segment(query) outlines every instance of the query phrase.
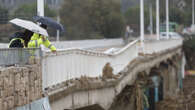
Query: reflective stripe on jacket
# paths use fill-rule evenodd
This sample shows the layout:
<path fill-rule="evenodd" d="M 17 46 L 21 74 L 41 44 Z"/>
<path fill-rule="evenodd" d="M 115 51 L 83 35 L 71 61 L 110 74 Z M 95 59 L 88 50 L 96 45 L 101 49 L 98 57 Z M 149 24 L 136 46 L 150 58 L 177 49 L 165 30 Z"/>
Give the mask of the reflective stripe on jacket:
<path fill-rule="evenodd" d="M 23 39 L 21 38 L 14 38 L 10 41 L 9 45 L 9 49 L 11 45 L 14 41 L 19 40 L 20 40 L 21 44 L 22 42 L 23 48 L 25 48 L 25 44 Z"/>
<path fill-rule="evenodd" d="M 45 37 L 44 39 L 44 36 L 41 35 L 40 37 L 39 34 L 36 33 L 35 32 L 31 38 L 30 42 L 28 43 L 28 47 L 31 48 L 39 48 L 42 43 L 45 47 L 46 47 L 53 51 L 54 50 L 56 50 L 55 46 L 51 44 L 52 43 L 48 40 L 49 39 Z"/>

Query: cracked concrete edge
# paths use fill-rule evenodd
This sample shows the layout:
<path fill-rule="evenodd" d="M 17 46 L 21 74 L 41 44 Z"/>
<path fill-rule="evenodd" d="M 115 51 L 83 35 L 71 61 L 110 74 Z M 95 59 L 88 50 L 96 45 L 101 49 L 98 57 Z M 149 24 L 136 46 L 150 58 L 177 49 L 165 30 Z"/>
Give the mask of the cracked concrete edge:
<path fill-rule="evenodd" d="M 68 96 L 70 94 L 75 93 L 81 91 L 87 91 L 100 89 L 109 88 L 113 88 L 116 93 L 115 92 L 115 96 L 119 94 L 127 84 L 129 85 L 133 84 L 136 79 L 137 74 L 143 71 L 148 71 L 156 65 L 158 65 L 162 62 L 167 61 L 165 60 L 169 59 L 175 55 L 180 53 L 182 49 L 181 50 L 181 46 L 168 50 L 166 52 L 162 52 L 154 55 L 148 55 L 144 56 L 141 58 L 139 57 L 134 60 L 135 61 L 130 62 L 128 66 L 127 65 L 128 71 L 121 71 L 122 75 L 119 79 L 106 82 L 105 81 L 99 82 L 89 82 L 91 83 L 89 87 L 90 88 L 79 88 L 75 85 L 73 85 L 69 87 L 65 87 L 60 89 L 56 89 L 55 91 L 49 92 L 46 94 L 49 95 L 50 101 L 51 102 L 52 102 L 61 98 L 64 97 Z M 110 107 L 105 107 L 108 108 Z"/>

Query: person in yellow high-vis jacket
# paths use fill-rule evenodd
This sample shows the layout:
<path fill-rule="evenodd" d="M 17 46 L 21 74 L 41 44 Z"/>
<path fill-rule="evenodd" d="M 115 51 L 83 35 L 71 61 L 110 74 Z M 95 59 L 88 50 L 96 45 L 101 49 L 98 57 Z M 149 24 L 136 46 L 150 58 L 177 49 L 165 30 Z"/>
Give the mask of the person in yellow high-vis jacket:
<path fill-rule="evenodd" d="M 28 44 L 28 48 L 39 48 L 41 44 L 48 48 L 54 53 L 56 53 L 56 49 L 54 45 L 52 45 L 50 41 L 49 41 L 47 37 L 40 35 L 36 33 L 35 32 L 31 38 L 30 42 Z"/>
<path fill-rule="evenodd" d="M 37 33 L 34 33 L 30 40 L 28 44 L 28 48 L 39 48 L 41 44 L 48 48 L 54 53 L 56 53 L 56 47 L 53 45 L 51 43 L 46 36 L 41 35 Z M 46 29 L 47 27 L 47 26 L 43 24 L 40 26 Z"/>

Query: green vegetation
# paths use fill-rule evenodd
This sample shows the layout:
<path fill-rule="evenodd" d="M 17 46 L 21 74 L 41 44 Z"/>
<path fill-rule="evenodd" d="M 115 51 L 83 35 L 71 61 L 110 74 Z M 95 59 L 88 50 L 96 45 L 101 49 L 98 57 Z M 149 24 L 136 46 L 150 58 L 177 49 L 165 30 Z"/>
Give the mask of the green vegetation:
<path fill-rule="evenodd" d="M 37 15 L 37 4 L 35 3 L 31 4 L 23 4 L 14 11 L 14 17 L 13 18 L 20 16 L 18 17 L 22 16 L 20 17 L 25 17 L 27 19 L 32 19 L 33 16 Z M 56 16 L 56 11 L 49 8 L 48 5 L 45 5 L 45 10 L 44 8 L 45 12 L 45 16 L 54 17 Z"/>
<path fill-rule="evenodd" d="M 14 26 L 7 22 L 11 19 L 16 18 L 18 18 L 32 20 L 32 17 L 36 15 L 37 15 L 37 8 L 36 3 L 31 3 L 33 4 L 23 4 L 16 9 L 14 10 L 10 10 L 0 7 L 0 41 L 2 42 L 6 42 L 10 41 L 8 40 L 11 34 L 12 34 L 20 29 L 21 28 L 14 28 Z M 51 17 L 56 17 L 57 13 L 56 14 L 56 10 L 54 10 L 50 9 L 46 4 L 45 9 L 45 15 Z M 55 35 L 53 34 L 57 32 L 54 32 L 50 30 L 50 32 L 49 30 L 50 35 Z"/>
<path fill-rule="evenodd" d="M 0 19 L 2 19 L 0 22 L 0 24 L 4 24 L 7 23 L 8 19 L 7 21 L 8 17 L 8 9 L 2 8 L 0 5 L 0 11 L 1 15 L 0 13 Z"/>
<path fill-rule="evenodd" d="M 192 21 L 191 18 L 192 20 L 191 0 L 187 1 L 185 1 L 186 5 L 186 6 L 182 8 L 178 6 L 178 2 L 177 2 L 173 0 L 171 1 L 169 1 L 169 20 L 179 24 L 174 26 L 178 29 L 174 29 L 172 28 L 170 29 L 176 31 L 181 31 L 183 27 L 187 27 L 191 25 Z M 135 3 L 137 4 L 136 5 L 130 7 L 124 11 L 125 21 L 126 19 L 126 24 L 131 25 L 129 26 L 135 30 L 135 31 L 139 32 L 140 26 L 140 7 L 139 3 L 137 3 L 136 2 L 132 0 L 131 3 Z M 155 30 L 156 14 L 156 0 L 147 0 L 145 3 L 144 16 L 145 14 L 145 29 L 149 29 L 148 28 L 150 22 L 149 19 L 149 5 L 152 4 L 153 8 L 153 26 Z M 166 21 L 165 2 L 164 0 L 160 0 L 160 23 L 162 24 Z M 126 4 L 123 4 L 123 6 L 127 7 Z M 148 30 L 146 30 L 147 33 Z"/>
<path fill-rule="evenodd" d="M 191 49 L 191 53 L 192 51 L 195 52 L 195 36 L 192 36 L 192 38 L 188 40 L 185 40 L 184 42 L 184 46 L 185 50 L 186 48 Z M 186 36 L 186 38 L 188 37 L 190 36 Z"/>
<path fill-rule="evenodd" d="M 66 39 L 80 39 L 99 38 L 110 38 L 121 37 L 122 34 L 124 30 L 124 18 L 120 10 L 120 3 L 116 2 L 112 0 L 66 0 L 62 7 L 60 11 L 61 20 L 62 22 L 66 28 Z"/>
<path fill-rule="evenodd" d="M 64 25 L 66 32 L 64 35 L 63 39 L 68 40 L 81 39 L 114 38 L 120 37 L 124 35 L 126 25 L 130 25 L 130 26 L 135 32 L 139 33 L 140 27 L 140 13 L 139 2 L 136 0 L 129 0 L 131 1 L 126 0 L 122 4 L 121 0 L 64 0 L 64 3 L 59 11 L 61 19 L 61 23 Z M 0 31 L 6 27 L 6 30 L 10 30 L 11 26 L 6 24 L 8 20 L 16 17 L 19 18 L 32 20 L 32 16 L 36 15 L 36 2 L 33 3 L 23 4 L 14 10 L 10 10 L 4 9 L 0 7 L 0 17 L 1 19 L 0 24 Z M 177 7 L 177 2 L 173 1 L 170 1 L 170 21 L 176 22 L 182 30 L 182 26 L 190 26 L 191 22 L 191 1 L 185 1 L 187 6 L 182 9 Z M 145 25 L 146 33 L 150 22 L 149 19 L 149 4 L 152 3 L 153 7 L 153 18 L 154 22 L 153 26 L 155 30 L 156 11 L 155 8 L 156 0 L 145 0 L 145 12 L 144 10 L 145 17 Z M 161 24 L 165 22 L 165 0 L 160 0 L 160 20 Z M 45 11 L 45 15 L 56 19 L 57 14 L 57 10 L 50 9 L 46 4 Z M 49 31 L 50 35 L 54 36 L 57 33 L 54 31 Z M 2 37 L 9 36 L 4 34 Z M 2 34 L 1 32 L 0 38 Z"/>
<path fill-rule="evenodd" d="M 139 26 L 140 28 L 140 10 L 139 5 L 137 6 L 135 6 L 128 9 L 124 14 L 126 22 L 126 24 L 130 25 L 131 27 L 132 28 L 136 31 L 138 32 L 140 30 Z M 147 8 L 144 9 L 145 20 L 144 18 L 145 28 L 147 28 L 147 26 L 148 26 L 150 22 L 149 21 L 149 12 Z M 153 16 L 153 20 L 155 20 L 155 16 Z"/>

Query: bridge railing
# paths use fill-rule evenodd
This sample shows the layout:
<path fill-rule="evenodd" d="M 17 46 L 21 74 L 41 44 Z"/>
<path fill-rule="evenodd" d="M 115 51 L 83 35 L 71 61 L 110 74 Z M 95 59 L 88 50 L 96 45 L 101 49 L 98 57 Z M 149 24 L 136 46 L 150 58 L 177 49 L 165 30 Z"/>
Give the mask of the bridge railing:
<path fill-rule="evenodd" d="M 171 49 L 179 46 L 182 45 L 183 41 L 183 39 L 170 39 L 168 40 L 162 40 L 156 41 L 158 40 L 146 41 L 144 43 L 144 48 L 142 52 L 145 54 L 150 54 L 157 53 L 162 51 L 166 51 L 167 49 Z"/>
<path fill-rule="evenodd" d="M 135 40 L 127 45 L 119 51 L 112 54 L 108 54 L 100 52 L 96 52 L 87 50 L 79 49 L 69 49 L 63 50 L 58 52 L 58 55 L 55 55 L 49 52 L 46 52 L 43 58 L 42 62 L 43 84 L 43 88 L 46 88 L 57 84 L 67 80 L 75 78 L 79 78 L 82 76 L 94 77 L 98 77 L 102 75 L 102 70 L 106 63 L 110 63 L 114 70 L 114 74 L 116 74 L 125 68 L 128 64 L 130 62 L 137 57 L 139 52 L 138 49 L 138 40 Z M 182 45 L 183 40 L 181 39 L 168 39 L 170 40 L 165 40 L 155 41 L 157 40 L 149 41 L 145 41 L 144 44 L 144 48 L 142 52 L 145 54 L 151 54 L 160 52 L 175 48 Z"/>
<path fill-rule="evenodd" d="M 42 55 L 42 52 L 40 48 L 0 48 L 0 66 L 18 65 L 24 65 L 29 64 L 32 60 L 37 59 L 41 59 Z"/>
<path fill-rule="evenodd" d="M 104 47 L 102 48 L 107 47 L 118 46 L 123 45 L 123 40 L 121 39 L 94 39 L 92 40 L 78 40 L 70 41 L 66 41 L 52 42 L 53 45 L 59 50 L 59 49 L 63 50 L 69 48 L 80 48 L 84 49 L 88 48 L 86 49 L 93 48 L 99 48 Z M 49 52 L 49 49 L 43 47 L 44 50 L 48 50 Z"/>
<path fill-rule="evenodd" d="M 46 53 L 43 58 L 42 62 L 43 82 L 43 88 L 46 88 L 51 86 L 73 78 L 80 78 L 80 77 L 85 75 L 91 77 L 97 77 L 102 75 L 102 70 L 106 63 L 110 63 L 114 71 L 114 74 L 116 74 L 122 70 L 127 66 L 129 62 L 136 58 L 138 55 L 137 40 L 130 43 L 123 48 L 119 51 L 115 53 L 111 54 L 101 53 L 103 52 L 96 52 L 79 49 L 69 49 L 61 51 L 57 53 L 59 55 L 55 55 L 51 53 Z"/>
<path fill-rule="evenodd" d="M 8 48 L 8 44 L 6 43 L 0 43 L 0 48 Z"/>

